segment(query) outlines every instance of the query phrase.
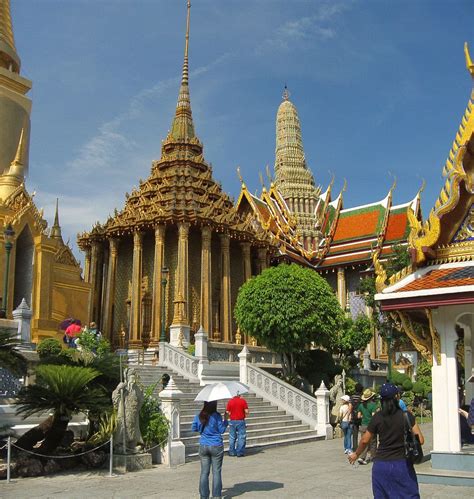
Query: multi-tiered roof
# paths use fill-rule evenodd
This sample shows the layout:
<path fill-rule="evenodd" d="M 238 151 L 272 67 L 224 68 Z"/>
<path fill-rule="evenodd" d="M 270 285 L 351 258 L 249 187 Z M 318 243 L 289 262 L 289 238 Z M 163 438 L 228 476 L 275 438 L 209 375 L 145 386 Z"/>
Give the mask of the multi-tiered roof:
<path fill-rule="evenodd" d="M 126 196 L 125 206 L 120 212 L 116 211 L 103 225 L 97 223 L 90 233 L 83 233 L 78 240 L 81 247 L 87 246 L 90 238 L 96 238 L 119 236 L 138 230 L 150 229 L 157 224 L 174 224 L 180 222 L 188 222 L 197 226 L 209 225 L 217 232 L 228 231 L 231 237 L 236 239 L 270 241 L 271 236 L 259 228 L 252 215 L 242 216 L 237 212 L 231 199 L 222 189 L 221 184 L 214 180 L 211 166 L 204 160 L 203 145 L 195 133 L 190 100 L 188 60 L 189 42 L 189 19 L 190 6 L 188 1 L 188 11 L 185 48 L 181 82 L 175 114 L 168 135 L 162 144 L 160 160 L 153 162 L 150 176 L 144 181 L 140 181 L 139 187 Z"/>

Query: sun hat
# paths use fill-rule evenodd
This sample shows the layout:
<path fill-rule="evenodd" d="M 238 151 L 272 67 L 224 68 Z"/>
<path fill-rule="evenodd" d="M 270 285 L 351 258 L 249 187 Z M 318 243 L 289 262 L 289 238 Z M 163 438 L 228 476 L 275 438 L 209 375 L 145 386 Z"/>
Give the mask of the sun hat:
<path fill-rule="evenodd" d="M 362 402 L 363 401 L 366 401 L 372 398 L 375 394 L 371 389 L 367 388 L 368 389 L 365 389 L 361 397 Z"/>
<path fill-rule="evenodd" d="M 399 393 L 399 390 L 397 386 L 391 383 L 386 383 L 381 386 L 380 393 L 381 398 L 392 398 Z"/>
<path fill-rule="evenodd" d="M 350 402 L 350 396 L 348 395 L 343 395 L 342 397 L 341 395 L 341 400 L 344 400 L 346 402 Z"/>

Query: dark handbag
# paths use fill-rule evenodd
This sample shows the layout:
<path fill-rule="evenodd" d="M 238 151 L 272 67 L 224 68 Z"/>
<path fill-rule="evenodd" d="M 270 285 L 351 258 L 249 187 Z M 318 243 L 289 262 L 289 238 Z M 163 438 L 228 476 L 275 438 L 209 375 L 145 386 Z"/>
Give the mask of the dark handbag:
<path fill-rule="evenodd" d="M 408 415 L 405 411 L 403 414 L 404 418 L 404 434 L 405 456 L 408 461 L 413 464 L 420 464 L 423 458 L 423 453 L 422 446 L 419 439 L 419 436 L 413 433 L 409 419 Z"/>

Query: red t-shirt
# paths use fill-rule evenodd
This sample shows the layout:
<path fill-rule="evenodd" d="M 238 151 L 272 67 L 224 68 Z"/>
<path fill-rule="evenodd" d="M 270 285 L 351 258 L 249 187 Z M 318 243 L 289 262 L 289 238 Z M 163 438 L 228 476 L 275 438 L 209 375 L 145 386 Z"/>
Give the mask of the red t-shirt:
<path fill-rule="evenodd" d="M 68 326 L 65 332 L 68 337 L 73 338 L 79 335 L 81 331 L 82 327 L 77 324 L 70 324 L 72 325 Z"/>
<path fill-rule="evenodd" d="M 230 420 L 245 420 L 245 409 L 248 409 L 248 405 L 245 399 L 236 396 L 229 401 L 226 409 L 230 414 Z"/>

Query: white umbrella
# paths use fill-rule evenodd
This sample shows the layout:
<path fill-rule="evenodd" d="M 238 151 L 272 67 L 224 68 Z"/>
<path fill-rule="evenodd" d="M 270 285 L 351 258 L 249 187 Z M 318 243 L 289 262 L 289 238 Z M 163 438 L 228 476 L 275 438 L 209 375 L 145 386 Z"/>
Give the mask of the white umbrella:
<path fill-rule="evenodd" d="M 209 402 L 224 399 L 228 399 L 240 394 L 246 393 L 250 390 L 245 384 L 235 381 L 223 381 L 206 385 L 198 394 L 194 400 L 197 401 L 204 401 Z"/>

